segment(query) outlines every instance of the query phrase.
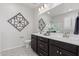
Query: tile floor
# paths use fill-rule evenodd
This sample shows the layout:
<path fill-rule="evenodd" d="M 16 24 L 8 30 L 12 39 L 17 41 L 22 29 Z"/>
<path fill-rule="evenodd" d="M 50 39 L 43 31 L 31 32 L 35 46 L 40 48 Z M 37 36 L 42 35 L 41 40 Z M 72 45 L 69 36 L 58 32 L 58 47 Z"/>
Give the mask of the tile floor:
<path fill-rule="evenodd" d="M 31 49 L 30 45 L 27 49 L 24 45 L 23 47 L 21 47 L 13 49 L 6 51 L 2 52 L 1 55 L 4 56 L 39 56 Z"/>

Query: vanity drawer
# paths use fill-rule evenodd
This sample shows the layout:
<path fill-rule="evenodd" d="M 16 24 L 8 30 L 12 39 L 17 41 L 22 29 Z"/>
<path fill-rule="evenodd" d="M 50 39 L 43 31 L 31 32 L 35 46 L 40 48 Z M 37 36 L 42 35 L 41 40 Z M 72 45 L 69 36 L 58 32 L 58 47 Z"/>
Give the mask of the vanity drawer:
<path fill-rule="evenodd" d="M 46 38 L 40 37 L 37 39 L 44 42 L 48 42 L 48 39 Z"/>
<path fill-rule="evenodd" d="M 34 35 L 31 35 L 31 39 L 37 39 L 38 37 Z"/>
<path fill-rule="evenodd" d="M 59 47 L 69 51 L 75 53 L 77 52 L 77 47 L 78 46 L 74 45 L 68 43 L 57 41 L 53 40 L 49 40 L 49 43 Z"/>
<path fill-rule="evenodd" d="M 48 52 L 48 43 L 42 42 L 43 41 L 38 41 L 38 48 L 40 48 L 45 51 Z"/>
<path fill-rule="evenodd" d="M 38 54 L 41 56 L 48 56 L 48 53 L 47 53 L 41 49 L 39 47 L 38 52 Z"/>

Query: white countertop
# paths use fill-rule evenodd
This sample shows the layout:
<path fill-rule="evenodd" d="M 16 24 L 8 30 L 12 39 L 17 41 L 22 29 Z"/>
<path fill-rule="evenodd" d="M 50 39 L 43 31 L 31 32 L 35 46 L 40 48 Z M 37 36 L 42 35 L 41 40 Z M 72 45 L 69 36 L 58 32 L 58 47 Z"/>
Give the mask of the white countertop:
<path fill-rule="evenodd" d="M 69 38 L 63 37 L 63 34 L 61 33 L 53 33 L 49 36 L 44 35 L 39 33 L 33 33 L 31 34 L 43 37 L 50 39 L 59 41 L 68 43 L 72 44 L 77 45 L 79 46 L 79 35 L 77 35 L 71 34 Z"/>

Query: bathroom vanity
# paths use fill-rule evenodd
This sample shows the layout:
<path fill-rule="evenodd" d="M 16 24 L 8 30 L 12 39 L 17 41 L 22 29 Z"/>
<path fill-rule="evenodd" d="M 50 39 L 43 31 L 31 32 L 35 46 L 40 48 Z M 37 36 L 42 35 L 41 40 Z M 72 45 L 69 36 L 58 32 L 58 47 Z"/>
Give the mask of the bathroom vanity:
<path fill-rule="evenodd" d="M 46 36 L 42 34 L 36 33 L 35 33 L 31 35 L 31 47 L 38 55 L 43 56 L 78 56 L 79 54 L 79 41 L 78 37 L 75 36 L 74 38 L 74 36 L 72 37 L 67 38 L 63 37 L 62 38 L 62 34 L 53 34 L 49 36 Z M 58 35 L 59 35 L 59 36 L 58 37 Z"/>
<path fill-rule="evenodd" d="M 31 36 L 31 46 L 34 51 L 39 55 L 46 56 L 78 56 L 79 54 L 79 35 L 74 35 L 77 33 L 74 33 L 74 32 L 75 27 L 76 29 L 77 30 L 79 29 L 77 27 L 79 27 L 74 25 L 76 24 L 75 21 L 77 18 L 77 16 L 79 17 L 79 14 L 78 16 L 77 13 L 78 15 L 79 11 L 77 11 L 76 4 L 73 5 L 74 4 L 59 4 L 61 5 L 54 7 L 56 8 L 53 8 L 39 15 L 39 19 L 41 20 L 42 18 L 42 21 L 39 21 L 42 23 L 39 23 L 39 30 L 40 33 L 33 33 Z M 75 32 L 79 32 L 78 31 L 75 31 Z M 44 29 L 40 30 L 42 28 Z M 43 34 L 40 34 L 41 32 Z M 75 34 L 70 34 L 73 33 Z M 49 34 L 50 32 L 50 36 Z M 72 9 L 71 7 L 72 6 Z"/>

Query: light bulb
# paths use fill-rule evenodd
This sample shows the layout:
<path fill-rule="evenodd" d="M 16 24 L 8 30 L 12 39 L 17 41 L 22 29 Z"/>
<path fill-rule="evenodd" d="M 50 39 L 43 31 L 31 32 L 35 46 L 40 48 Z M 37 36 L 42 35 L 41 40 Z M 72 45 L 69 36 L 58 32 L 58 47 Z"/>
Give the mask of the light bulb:
<path fill-rule="evenodd" d="M 38 10 L 40 11 L 40 7 Z"/>
<path fill-rule="evenodd" d="M 47 4 L 44 4 L 44 8 L 48 7 L 47 6 Z"/>
<path fill-rule="evenodd" d="M 42 9 L 45 7 L 41 6 L 41 10 Z"/>

